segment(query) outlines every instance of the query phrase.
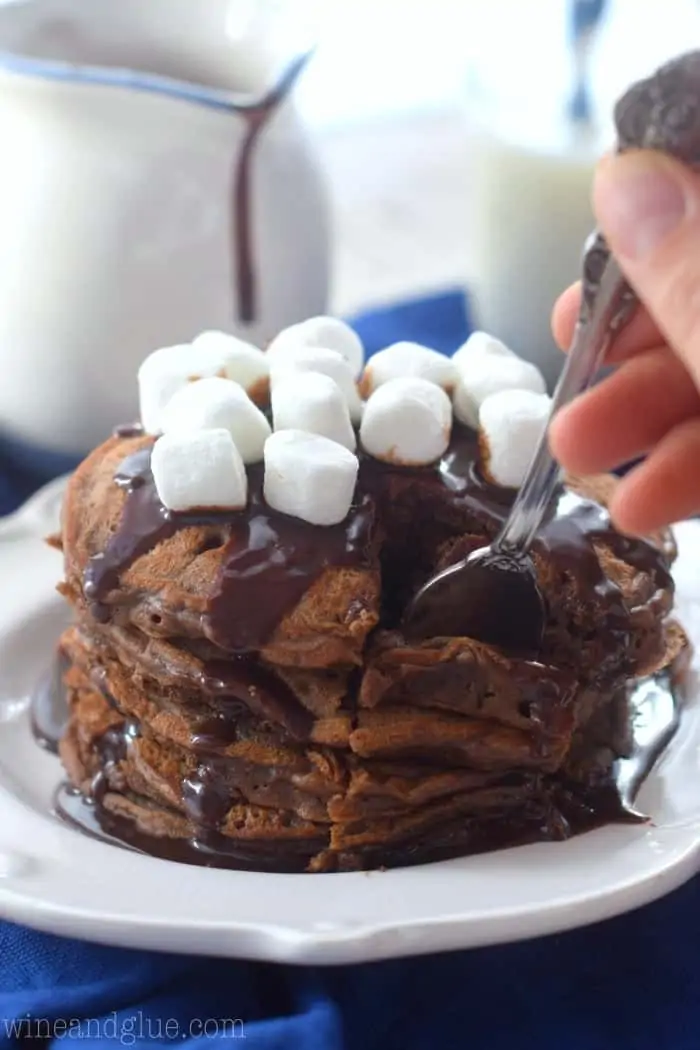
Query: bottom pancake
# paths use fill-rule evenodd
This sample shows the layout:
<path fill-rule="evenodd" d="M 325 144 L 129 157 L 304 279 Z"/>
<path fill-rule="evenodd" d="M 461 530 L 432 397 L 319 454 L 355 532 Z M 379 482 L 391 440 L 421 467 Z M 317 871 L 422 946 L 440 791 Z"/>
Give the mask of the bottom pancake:
<path fill-rule="evenodd" d="M 463 768 L 441 768 L 417 762 L 372 761 L 327 748 L 280 744 L 274 766 L 186 748 L 158 736 L 132 716 L 126 717 L 74 666 L 68 673 L 69 722 L 59 748 L 73 788 L 61 787 L 55 801 L 60 814 L 84 830 L 161 857 L 194 864 L 273 871 L 329 872 L 409 865 L 530 842 L 563 839 L 607 821 L 638 819 L 614 781 L 622 750 L 635 750 L 628 733 L 628 697 L 618 693 L 574 738 L 568 760 L 555 775 L 523 770 L 504 773 Z M 666 737 L 672 731 L 675 707 L 665 707 Z M 667 677 L 655 685 L 669 697 Z"/>

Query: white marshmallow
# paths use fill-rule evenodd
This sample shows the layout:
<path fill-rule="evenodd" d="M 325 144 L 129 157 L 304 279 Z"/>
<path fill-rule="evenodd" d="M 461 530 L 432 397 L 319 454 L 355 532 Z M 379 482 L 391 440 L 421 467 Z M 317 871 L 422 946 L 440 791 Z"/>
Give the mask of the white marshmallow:
<path fill-rule="evenodd" d="M 383 384 L 393 379 L 409 377 L 428 380 L 448 391 L 452 390 L 457 378 L 455 366 L 450 358 L 429 348 L 413 342 L 404 341 L 395 343 L 374 355 L 367 364 L 361 380 L 360 387 L 363 396 L 367 397 Z"/>
<path fill-rule="evenodd" d="M 352 502 L 359 465 L 357 457 L 341 445 L 322 436 L 297 430 L 282 430 L 274 433 L 266 442 L 265 451 L 264 497 L 269 506 L 278 511 L 304 520 L 314 525 L 330 526 L 341 522 L 347 515 Z"/>
<path fill-rule="evenodd" d="M 342 445 L 353 452 L 356 446 L 356 439 L 345 399 L 336 382 L 328 376 L 320 373 L 303 374 L 290 372 L 273 386 L 271 396 L 274 430 L 299 430 L 321 435 Z"/>
<path fill-rule="evenodd" d="M 361 339 L 353 329 L 341 320 L 326 316 L 317 316 L 284 329 L 272 340 L 267 349 L 267 353 L 271 360 L 277 361 L 291 350 L 314 348 L 333 350 L 340 353 L 348 362 L 354 379 L 358 377 L 364 364 L 364 349 Z"/>
<path fill-rule="evenodd" d="M 326 375 L 335 381 L 344 396 L 353 422 L 359 422 L 362 415 L 362 405 L 353 373 L 346 359 L 337 351 L 320 348 L 289 348 L 288 352 L 272 362 L 271 369 L 271 386 L 274 391 L 274 385 L 293 372 L 314 372 Z"/>
<path fill-rule="evenodd" d="M 196 347 L 190 344 L 162 348 L 150 354 L 142 363 L 138 372 L 141 423 L 148 434 L 157 434 L 161 432 L 161 413 L 169 401 L 179 389 L 196 380 L 216 376 L 226 378 L 231 364 L 231 352 L 222 345 L 203 345 Z"/>
<path fill-rule="evenodd" d="M 203 332 L 194 339 L 192 345 L 195 350 L 205 349 L 210 352 L 218 351 L 226 356 L 226 377 L 240 384 L 252 399 L 258 404 L 266 400 L 269 388 L 269 362 L 266 354 L 254 345 L 224 332 L 211 330 Z"/>
<path fill-rule="evenodd" d="M 399 465 L 414 466 L 429 464 L 440 458 L 447 449 L 451 435 L 452 415 L 449 397 L 440 387 L 425 379 L 407 377 L 389 380 L 376 390 L 366 404 L 360 431 L 361 442 L 366 451 L 376 458 Z"/>
<path fill-rule="evenodd" d="M 173 511 L 182 511 L 215 508 L 235 510 L 243 508 L 247 500 L 247 477 L 242 459 L 228 430 L 216 429 L 169 433 L 159 438 L 152 449 L 151 468 L 158 495 L 165 507 Z"/>
<path fill-rule="evenodd" d="M 495 337 L 483 331 L 474 331 L 452 356 L 452 361 L 458 370 L 469 368 L 478 355 L 485 355 L 494 357 L 517 357 L 517 355 L 501 341 Z"/>
<path fill-rule="evenodd" d="M 453 404 L 456 417 L 463 423 L 476 429 L 479 421 L 479 409 L 486 397 L 504 390 L 527 390 L 539 394 L 545 393 L 546 385 L 543 376 L 535 366 L 515 356 L 499 356 L 484 354 L 477 356 L 468 366 L 460 369 L 458 381 L 453 396 Z"/>
<path fill-rule="evenodd" d="M 549 419 L 552 401 L 548 395 L 524 390 L 510 389 L 491 395 L 482 402 L 479 412 L 479 433 L 483 472 L 488 479 L 498 485 L 515 488 L 521 485 L 540 439 Z"/>
<path fill-rule="evenodd" d="M 244 463 L 254 463 L 262 460 L 264 444 L 272 431 L 265 417 L 248 396 L 242 386 L 227 379 L 212 377 L 185 386 L 174 395 L 161 413 L 162 433 L 182 432 L 222 428 L 229 431 Z"/>

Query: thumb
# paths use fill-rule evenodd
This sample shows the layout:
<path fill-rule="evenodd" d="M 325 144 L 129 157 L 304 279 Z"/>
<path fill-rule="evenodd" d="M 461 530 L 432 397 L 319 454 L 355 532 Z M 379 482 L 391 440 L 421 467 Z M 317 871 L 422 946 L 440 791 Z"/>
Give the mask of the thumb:
<path fill-rule="evenodd" d="M 670 157 L 654 151 L 635 151 L 605 158 L 598 167 L 594 183 L 593 202 L 599 225 L 628 279 L 675 353 L 681 358 L 696 384 L 700 389 L 700 176 Z"/>

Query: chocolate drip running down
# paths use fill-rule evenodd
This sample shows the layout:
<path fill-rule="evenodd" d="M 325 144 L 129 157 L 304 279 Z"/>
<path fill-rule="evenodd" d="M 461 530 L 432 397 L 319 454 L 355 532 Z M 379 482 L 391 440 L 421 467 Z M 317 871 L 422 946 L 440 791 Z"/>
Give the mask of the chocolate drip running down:
<path fill-rule="evenodd" d="M 182 795 L 186 810 L 198 829 L 193 839 L 170 839 L 140 832 L 132 822 L 105 809 L 102 803 L 109 777 L 139 733 L 138 722 L 129 718 L 120 726 L 113 726 L 104 733 L 98 746 L 104 766 L 93 782 L 91 796 L 86 798 L 64 781 L 57 789 L 54 800 L 56 811 L 64 820 L 91 836 L 150 855 L 189 864 L 256 870 L 280 870 L 280 858 L 273 846 L 253 842 L 247 847 L 221 835 L 216 828 L 234 800 L 234 790 L 225 786 L 234 761 L 220 753 L 227 743 L 226 722 L 202 725 L 192 742 L 201 757 L 196 772 L 183 778 Z M 677 729 L 681 704 L 672 668 L 639 682 L 628 691 L 632 740 L 629 756 L 618 760 L 608 782 L 572 789 L 559 799 L 561 811 L 527 813 L 521 826 L 496 824 L 486 833 L 482 831 L 474 852 L 520 843 L 547 841 L 561 837 L 562 816 L 569 826 L 568 833 L 580 833 L 607 822 L 645 819 L 633 808 L 639 789 Z M 50 675 L 50 687 L 44 682 L 34 693 L 31 706 L 33 731 L 42 744 L 56 750 L 68 720 L 65 692 L 58 673 Z M 307 858 L 286 854 L 283 860 L 288 871 L 302 871 Z M 436 847 L 434 859 L 450 856 L 450 834 L 447 828 L 444 841 Z M 324 846 L 306 841 L 305 848 Z"/>
<path fill-rule="evenodd" d="M 232 717 L 237 710 L 245 709 L 257 716 L 282 726 L 294 740 L 305 741 L 309 740 L 313 717 L 301 706 L 294 693 L 279 676 L 267 668 L 253 655 L 243 655 L 229 661 L 210 660 L 206 662 L 198 682 L 205 695 L 217 699 L 218 715 L 207 723 L 209 730 L 201 729 L 199 735 L 221 735 L 223 727 L 234 724 Z"/>
<path fill-rule="evenodd" d="M 90 604 L 90 611 L 96 622 L 106 622 L 110 617 L 110 609 L 102 600 L 118 585 L 120 574 L 140 556 L 150 550 L 158 543 L 174 534 L 178 526 L 177 520 L 167 512 L 158 498 L 150 470 L 151 447 L 138 451 L 126 459 L 115 477 L 115 481 L 127 494 L 120 526 L 105 550 L 91 559 L 84 576 L 84 593 Z"/>
<path fill-rule="evenodd" d="M 203 828 L 195 839 L 171 839 L 140 832 L 130 820 L 108 811 L 98 803 L 90 803 L 75 789 L 67 783 L 61 783 L 54 794 L 54 806 L 57 814 L 67 823 L 83 833 L 112 845 L 166 860 L 200 866 L 264 872 L 301 872 L 305 870 L 307 859 L 306 853 L 299 850 L 298 856 L 288 850 L 281 859 L 276 845 L 257 843 L 248 845 L 228 839 L 220 833 Z M 324 843 L 320 841 L 316 845 L 321 849 Z"/>
<path fill-rule="evenodd" d="M 257 313 L 257 276 L 254 259 L 253 244 L 253 216 L 252 171 L 255 148 L 263 129 L 267 126 L 289 94 L 310 59 L 310 52 L 299 57 L 290 64 L 278 82 L 261 101 L 236 107 L 236 111 L 244 122 L 245 130 L 235 169 L 233 194 L 234 244 L 235 268 L 237 277 L 236 296 L 238 320 L 248 324 L 255 321 Z"/>
<path fill-rule="evenodd" d="M 263 465 L 248 467 L 249 505 L 243 512 L 216 512 L 170 513 L 158 498 L 150 467 L 150 446 L 133 453 L 122 463 L 114 481 L 127 492 L 121 522 L 104 551 L 91 559 L 84 576 L 84 593 L 90 604 L 91 615 L 100 623 L 109 619 L 112 611 L 105 601 L 125 571 L 134 561 L 183 528 L 194 525 L 213 525 L 227 533 L 217 593 L 211 596 L 208 618 L 210 638 L 229 652 L 246 653 L 263 647 L 288 611 L 296 606 L 308 589 L 327 567 L 366 565 L 374 541 L 375 505 L 369 494 L 359 496 L 344 523 L 333 527 L 314 526 L 295 518 L 271 510 L 263 500 Z"/>
<path fill-rule="evenodd" d="M 285 615 L 295 607 L 311 585 L 328 568 L 369 565 L 375 530 L 375 505 L 370 495 L 359 496 L 344 523 L 334 526 L 312 526 L 301 520 L 273 512 L 263 501 L 263 467 L 257 466 L 249 470 L 249 509 L 232 524 L 230 536 L 224 550 L 217 592 L 211 598 L 208 619 L 210 637 L 224 649 L 238 652 L 258 649 L 268 641 Z"/>

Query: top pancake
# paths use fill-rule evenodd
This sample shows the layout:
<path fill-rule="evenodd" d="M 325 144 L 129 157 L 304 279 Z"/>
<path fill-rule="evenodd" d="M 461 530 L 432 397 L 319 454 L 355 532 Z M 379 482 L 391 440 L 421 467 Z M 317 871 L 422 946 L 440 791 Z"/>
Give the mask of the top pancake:
<path fill-rule="evenodd" d="M 112 437 L 85 459 L 69 482 L 64 508 L 61 540 L 65 561 L 64 594 L 82 611 L 119 626 L 129 625 L 154 638 L 205 640 L 228 652 L 254 648 L 268 663 L 301 668 L 349 667 L 362 664 L 368 635 L 378 625 L 396 631 L 404 601 L 428 575 L 496 534 L 514 493 L 488 485 L 477 477 L 475 440 L 458 431 L 446 456 L 436 467 L 408 470 L 363 459 L 355 506 L 362 509 L 364 534 L 353 558 L 343 557 L 338 565 L 320 559 L 301 592 L 297 581 L 294 602 L 283 608 L 269 635 L 251 647 L 245 622 L 259 592 L 261 602 L 271 592 L 247 585 L 248 609 L 240 610 L 244 644 L 236 645 L 236 623 L 227 624 L 225 644 L 212 623 L 212 604 L 220 597 L 229 541 L 254 510 L 212 515 L 204 522 L 184 523 L 124 565 L 107 592 L 100 596 L 99 608 L 85 592 L 85 571 L 104 554 L 124 526 L 124 511 L 130 494 L 113 480 L 125 458 L 152 445 L 150 436 Z M 682 633 L 666 624 L 673 600 L 673 586 L 668 572 L 674 553 L 669 533 L 645 541 L 620 538 L 601 514 L 604 527 L 592 530 L 579 524 L 604 505 L 616 481 L 610 478 L 572 480 L 572 490 L 596 503 L 577 502 L 573 513 L 554 512 L 533 550 L 538 580 L 547 604 L 547 626 L 542 659 L 574 670 L 582 680 L 604 676 L 606 680 L 648 673 L 667 663 L 682 643 Z M 575 538 L 575 556 L 562 559 L 561 521 Z M 322 527 L 296 523 L 307 530 L 311 545 L 325 541 Z M 433 653 L 441 643 L 429 639 Z"/>

